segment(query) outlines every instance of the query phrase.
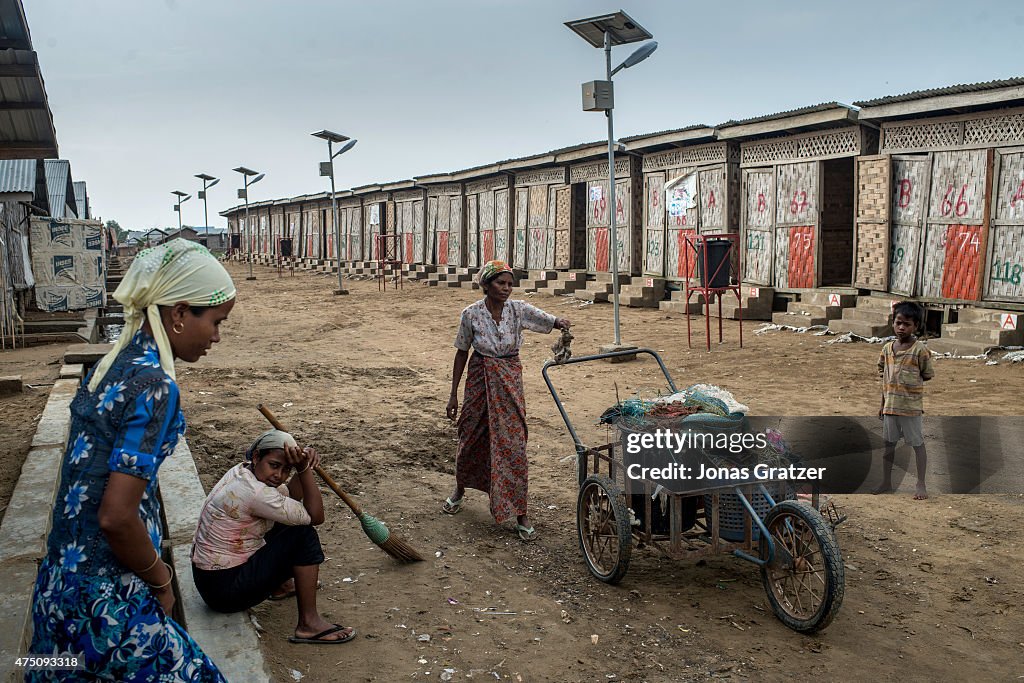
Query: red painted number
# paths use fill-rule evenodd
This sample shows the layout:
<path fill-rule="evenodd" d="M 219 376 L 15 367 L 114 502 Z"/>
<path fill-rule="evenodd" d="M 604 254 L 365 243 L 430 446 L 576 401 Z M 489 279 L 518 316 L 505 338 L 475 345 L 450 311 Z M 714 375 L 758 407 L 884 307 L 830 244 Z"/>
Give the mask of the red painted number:
<path fill-rule="evenodd" d="M 808 206 L 806 191 L 801 191 L 799 190 L 794 192 L 790 207 L 791 213 L 796 214 L 803 212 Z"/>
<path fill-rule="evenodd" d="M 765 196 L 763 192 L 759 193 L 758 194 L 757 210 L 760 214 L 767 210 L 767 204 Z"/>
<path fill-rule="evenodd" d="M 1015 207 L 1017 201 L 1024 200 L 1024 180 L 1022 180 L 1015 193 L 1010 201 L 1010 206 Z"/>
<path fill-rule="evenodd" d="M 965 197 L 966 192 L 968 188 L 968 184 L 964 183 L 961 188 L 954 205 L 953 198 L 955 191 L 955 186 L 951 184 L 948 187 L 940 206 L 940 212 L 943 217 L 954 213 L 957 217 L 961 217 L 967 214 L 969 207 Z"/>
<path fill-rule="evenodd" d="M 909 179 L 900 179 L 899 184 L 898 207 L 905 208 L 910 205 L 911 197 L 912 181 Z"/>

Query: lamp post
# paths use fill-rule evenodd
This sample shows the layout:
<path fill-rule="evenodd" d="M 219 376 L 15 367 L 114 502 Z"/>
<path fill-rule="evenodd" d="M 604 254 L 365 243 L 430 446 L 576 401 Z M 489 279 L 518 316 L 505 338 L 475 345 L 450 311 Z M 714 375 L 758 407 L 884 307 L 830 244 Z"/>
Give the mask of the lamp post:
<path fill-rule="evenodd" d="M 652 41 L 640 47 L 613 70 L 611 63 L 611 47 L 651 39 L 652 35 L 623 12 L 619 12 L 568 22 L 564 24 L 593 46 L 605 50 L 606 80 L 583 83 L 583 107 L 585 111 L 604 111 L 607 117 L 608 147 L 609 216 L 613 286 L 614 345 L 610 347 L 602 347 L 602 351 L 626 348 L 621 344 L 619 314 L 619 280 L 615 185 L 613 117 L 614 99 L 612 77 L 620 70 L 636 65 L 651 55 L 657 49 L 657 43 Z"/>
<path fill-rule="evenodd" d="M 238 190 L 238 197 L 245 199 L 245 217 L 246 231 L 249 238 L 249 275 L 246 279 L 251 281 L 256 279 L 253 273 L 252 232 L 249 215 L 248 187 L 258 182 L 263 178 L 265 174 L 259 172 L 242 166 L 233 169 L 234 171 L 242 174 L 244 178 L 244 188 Z M 256 176 L 251 180 L 249 178 L 253 176 Z"/>
<path fill-rule="evenodd" d="M 193 176 L 203 180 L 203 190 L 198 193 L 199 198 L 203 200 L 204 204 L 204 224 L 206 235 L 207 248 L 209 249 L 209 226 L 207 204 L 207 192 L 208 188 L 212 187 L 218 183 L 219 179 L 204 173 L 200 173 Z"/>
<path fill-rule="evenodd" d="M 334 172 L 334 158 L 348 151 L 356 145 L 357 141 L 346 136 L 325 129 L 311 134 L 311 136 L 326 140 L 328 145 L 328 162 L 320 162 L 320 176 L 330 176 L 333 221 L 335 237 L 335 249 L 337 261 L 338 277 L 338 288 L 334 291 L 334 295 L 344 295 L 349 293 L 344 287 L 341 260 L 341 235 L 337 207 Z M 346 143 L 336 152 L 332 151 L 335 143 Z"/>
<path fill-rule="evenodd" d="M 182 228 L 181 204 L 188 200 L 191 196 L 190 194 L 177 190 L 176 190 L 171 193 L 177 196 L 178 200 L 175 206 L 175 210 L 178 215 L 179 227 L 179 238 Z"/>

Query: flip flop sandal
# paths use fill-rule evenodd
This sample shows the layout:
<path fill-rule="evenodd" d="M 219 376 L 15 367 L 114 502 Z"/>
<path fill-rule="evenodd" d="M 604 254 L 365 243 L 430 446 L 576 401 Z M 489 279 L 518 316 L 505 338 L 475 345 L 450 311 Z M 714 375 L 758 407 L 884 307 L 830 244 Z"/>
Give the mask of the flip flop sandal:
<path fill-rule="evenodd" d="M 296 590 L 291 590 L 285 593 L 276 595 L 273 594 L 269 595 L 267 599 L 271 601 L 281 601 L 289 599 L 296 596 Z"/>
<path fill-rule="evenodd" d="M 516 527 L 518 535 L 525 542 L 531 542 L 537 539 L 537 535 L 534 527 L 529 527 L 529 528 L 517 523 Z"/>
<path fill-rule="evenodd" d="M 347 627 L 337 624 L 333 624 L 331 628 L 309 637 L 303 637 L 293 636 L 288 639 L 290 643 L 303 644 L 318 644 L 331 645 L 345 643 L 350 641 L 355 637 L 356 633 L 354 629 L 345 636 L 338 639 L 325 639 L 325 637 L 344 630 Z"/>
<path fill-rule="evenodd" d="M 454 515 L 461 511 L 464 497 L 454 501 L 450 498 L 447 498 L 442 505 L 442 512 L 450 515 Z"/>

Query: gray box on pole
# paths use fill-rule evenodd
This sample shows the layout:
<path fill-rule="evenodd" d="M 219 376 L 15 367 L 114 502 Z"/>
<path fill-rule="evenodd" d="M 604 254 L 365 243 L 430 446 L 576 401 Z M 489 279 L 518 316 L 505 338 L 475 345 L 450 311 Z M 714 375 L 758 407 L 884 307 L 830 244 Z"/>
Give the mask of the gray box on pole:
<path fill-rule="evenodd" d="M 597 80 L 588 82 L 582 84 L 582 98 L 584 111 L 606 111 L 613 108 L 613 82 L 609 80 Z"/>
<path fill-rule="evenodd" d="M 333 173 L 332 162 L 328 161 L 329 162 L 319 162 L 319 175 L 322 177 L 332 177 Z"/>

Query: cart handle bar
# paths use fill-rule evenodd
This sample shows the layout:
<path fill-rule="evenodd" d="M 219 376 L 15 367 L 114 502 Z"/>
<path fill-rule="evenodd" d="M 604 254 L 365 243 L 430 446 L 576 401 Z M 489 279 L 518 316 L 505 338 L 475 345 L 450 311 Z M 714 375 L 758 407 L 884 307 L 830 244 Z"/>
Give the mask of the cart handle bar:
<path fill-rule="evenodd" d="M 560 365 L 565 365 L 603 360 L 617 357 L 635 355 L 642 353 L 653 356 L 658 363 L 672 393 L 677 393 L 677 389 L 660 355 L 652 349 L 646 348 L 637 348 L 570 358 L 562 363 L 556 363 L 552 360 L 548 360 L 542 368 L 542 375 L 561 415 L 574 441 L 578 454 L 586 450 L 586 446 L 582 442 L 576 432 L 555 388 L 550 379 L 548 372 L 550 367 Z"/>

